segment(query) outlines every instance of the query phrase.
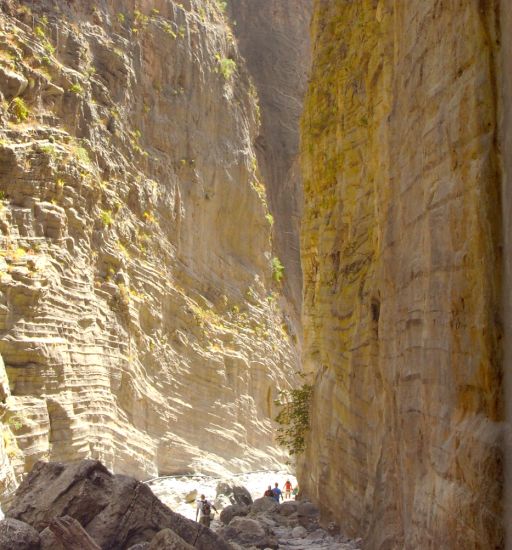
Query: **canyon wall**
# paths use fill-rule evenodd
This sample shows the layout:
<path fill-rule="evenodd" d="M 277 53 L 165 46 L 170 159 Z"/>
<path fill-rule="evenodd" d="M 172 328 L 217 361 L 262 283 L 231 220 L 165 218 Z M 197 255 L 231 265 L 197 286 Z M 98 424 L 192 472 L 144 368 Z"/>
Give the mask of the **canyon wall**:
<path fill-rule="evenodd" d="M 6 367 L 2 395 L 4 491 L 9 491 L 16 477 L 39 459 L 68 460 L 89 457 L 100 459 L 112 470 L 142 477 L 188 471 L 221 472 L 273 466 L 285 458 L 273 440 L 274 399 L 279 388 L 287 387 L 297 361 L 280 291 L 272 273 L 272 227 L 252 141 L 260 134 L 256 95 L 219 1 L 197 0 L 138 2 L 134 0 L 99 2 L 22 2 L 0 1 L 0 352 Z"/>
<path fill-rule="evenodd" d="M 503 544 L 502 503 L 502 375 L 500 158 L 498 137 L 499 57 L 498 2 L 378 1 L 333 2 L 316 0 L 312 25 L 312 75 L 305 103 L 302 146 L 305 206 L 301 240 L 304 282 L 304 363 L 314 383 L 308 443 L 299 473 L 302 486 L 322 506 L 325 520 L 335 519 L 348 534 L 364 536 L 367 548 L 501 548 Z"/>
<path fill-rule="evenodd" d="M 500 77 L 499 81 L 501 94 L 500 128 L 500 137 L 503 176 L 501 189 L 502 197 L 503 241 L 503 262 L 504 266 L 503 295 L 504 355 L 503 365 L 505 406 L 505 430 L 504 434 L 505 452 L 505 476 L 504 513 L 506 533 L 506 550 L 512 549 L 512 523 L 510 519 L 512 515 L 512 155 L 508 154 L 512 149 L 512 73 L 511 69 L 512 57 L 512 11 L 506 3 L 502 2 L 500 6 L 501 53 L 498 73 Z"/>
<path fill-rule="evenodd" d="M 276 252 L 284 267 L 283 287 L 290 304 L 290 317 L 294 322 L 295 331 L 300 339 L 301 332 L 300 317 L 302 297 L 302 277 L 299 244 L 299 231 L 302 203 L 302 185 L 298 154 L 299 150 L 299 128 L 310 63 L 309 25 L 312 11 L 312 0 L 230 0 L 228 13 L 233 22 L 233 30 L 258 94 L 261 111 L 261 128 L 255 143 L 259 164 L 268 192 L 269 207 L 274 223 L 273 233 Z"/>

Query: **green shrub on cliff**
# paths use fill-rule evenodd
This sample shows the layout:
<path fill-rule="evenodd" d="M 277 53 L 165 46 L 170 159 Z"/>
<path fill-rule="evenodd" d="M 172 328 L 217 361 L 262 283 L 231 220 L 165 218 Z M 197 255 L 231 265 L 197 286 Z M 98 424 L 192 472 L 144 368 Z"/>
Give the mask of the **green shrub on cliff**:
<path fill-rule="evenodd" d="M 219 9 L 222 13 L 225 13 L 227 9 L 227 0 L 216 0 L 216 3 Z"/>
<path fill-rule="evenodd" d="M 230 80 L 236 70 L 237 66 L 235 61 L 233 59 L 220 57 L 220 54 L 216 54 L 216 58 L 218 63 L 218 72 L 220 72 L 226 80 Z"/>
<path fill-rule="evenodd" d="M 75 83 L 70 86 L 68 91 L 77 95 L 81 95 L 83 92 L 83 88 L 80 83 Z"/>
<path fill-rule="evenodd" d="M 274 257 L 271 262 L 272 266 L 272 274 L 275 281 L 279 283 L 282 279 L 284 275 L 284 267 L 279 258 L 278 257 Z"/>
<path fill-rule="evenodd" d="M 113 220 L 112 213 L 110 210 L 102 210 L 100 213 L 100 219 L 102 223 L 105 227 L 109 227 L 113 224 Z"/>
<path fill-rule="evenodd" d="M 12 100 L 11 105 L 11 109 L 18 122 L 23 122 L 28 118 L 29 114 L 29 110 L 25 103 L 23 99 L 19 97 L 17 97 Z"/>
<path fill-rule="evenodd" d="M 290 455 L 294 455 L 302 453 L 305 447 L 305 438 L 306 434 L 309 429 L 309 410 L 313 388 L 312 384 L 304 383 L 301 387 L 290 390 L 281 390 L 275 404 L 281 408 L 275 420 L 280 426 L 277 431 L 277 442 L 288 450 Z"/>

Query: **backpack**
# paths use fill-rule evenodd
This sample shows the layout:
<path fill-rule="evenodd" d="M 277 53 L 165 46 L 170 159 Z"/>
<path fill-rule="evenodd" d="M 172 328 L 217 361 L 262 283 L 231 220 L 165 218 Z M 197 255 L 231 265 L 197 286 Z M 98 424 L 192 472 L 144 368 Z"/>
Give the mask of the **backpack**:
<path fill-rule="evenodd" d="M 206 516 L 209 516 L 211 512 L 211 506 L 209 502 L 205 499 L 206 500 L 202 501 L 202 505 L 201 510 L 202 510 L 202 514 Z"/>

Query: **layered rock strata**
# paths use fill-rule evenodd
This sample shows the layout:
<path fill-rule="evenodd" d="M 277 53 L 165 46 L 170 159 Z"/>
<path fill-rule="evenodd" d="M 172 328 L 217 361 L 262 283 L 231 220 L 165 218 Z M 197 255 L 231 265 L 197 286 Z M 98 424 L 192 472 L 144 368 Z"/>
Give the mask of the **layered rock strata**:
<path fill-rule="evenodd" d="M 17 473 L 27 470 L 39 459 L 72 460 L 83 457 L 98 458 L 115 471 L 141 477 L 194 470 L 229 471 L 264 467 L 284 458 L 272 439 L 273 398 L 295 368 L 295 357 L 272 268 L 271 227 L 253 146 L 258 130 L 256 97 L 219 2 L 204 0 L 137 2 L 133 0 L 102 2 L 22 2 L 0 1 L 0 243 L 0 348 L 8 381 L 3 397 L 3 418 L 6 434 L 6 490 L 14 468 Z"/>
<path fill-rule="evenodd" d="M 261 116 L 260 133 L 256 140 L 256 152 L 268 192 L 269 207 L 273 216 L 275 249 L 284 267 L 284 289 L 291 302 L 290 316 L 295 322 L 297 334 L 300 338 L 301 327 L 299 321 L 302 297 L 302 275 L 300 261 L 299 230 L 302 204 L 302 181 L 298 155 L 299 149 L 299 128 L 310 63 L 309 25 L 312 11 L 312 0 L 228 0 L 229 15 L 233 21 L 233 31 L 258 93 Z"/>
<path fill-rule="evenodd" d="M 302 235 L 305 364 L 314 382 L 309 439 L 300 475 L 301 487 L 320 502 L 325 518 L 335 519 L 349 535 L 364 535 L 367 548 L 501 548 L 503 544 L 502 509 L 501 389 L 500 250 L 500 180 L 497 131 L 497 55 L 500 41 L 496 16 L 499 2 L 465 2 L 454 4 L 427 0 L 420 2 L 333 2 L 317 0 L 312 24 L 313 68 L 303 121 L 303 157 L 305 205 Z"/>

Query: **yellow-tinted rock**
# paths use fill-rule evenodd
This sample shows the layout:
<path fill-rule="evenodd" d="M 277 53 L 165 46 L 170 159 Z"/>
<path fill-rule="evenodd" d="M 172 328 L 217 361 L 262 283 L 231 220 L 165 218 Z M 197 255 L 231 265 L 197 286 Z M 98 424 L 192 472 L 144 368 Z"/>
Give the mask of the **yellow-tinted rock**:
<path fill-rule="evenodd" d="M 303 121 L 305 211 L 302 229 L 305 367 L 316 376 L 310 436 L 300 475 L 302 486 L 349 535 L 363 535 L 369 548 L 498 548 L 502 543 L 501 503 L 500 392 L 500 216 L 496 129 L 496 89 L 494 57 L 497 51 L 496 23 L 491 8 L 479 8 L 478 2 L 360 2 L 316 2 L 313 24 L 313 68 Z"/>

